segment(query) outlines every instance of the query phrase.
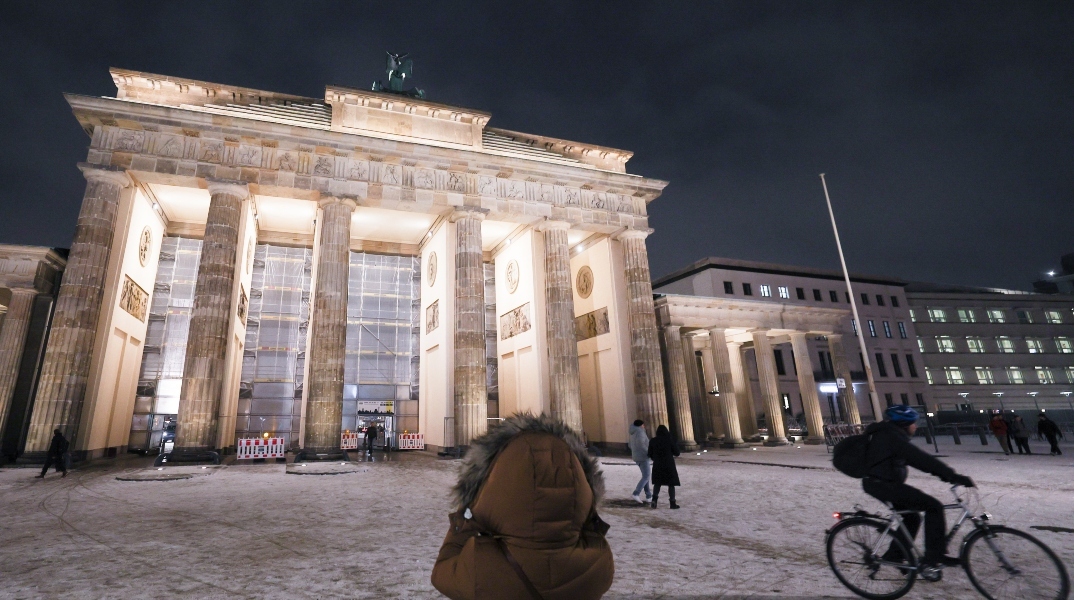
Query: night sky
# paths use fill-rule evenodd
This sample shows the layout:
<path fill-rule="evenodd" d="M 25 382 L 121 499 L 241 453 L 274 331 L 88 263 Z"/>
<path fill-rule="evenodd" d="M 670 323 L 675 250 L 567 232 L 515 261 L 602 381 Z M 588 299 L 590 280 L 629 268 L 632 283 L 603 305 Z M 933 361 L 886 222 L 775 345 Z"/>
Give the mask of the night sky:
<path fill-rule="evenodd" d="M 323 98 L 326 83 L 364 88 L 383 76 L 384 51 L 410 52 L 415 59 L 415 82 L 433 101 L 490 111 L 493 126 L 632 150 L 628 171 L 672 182 L 651 207 L 650 261 L 654 278 L 709 255 L 839 269 L 818 173 L 826 172 L 850 270 L 924 281 L 1026 289 L 1074 246 L 1074 2 L 694 3 L 554 2 L 466 4 L 403 2 L 289 2 L 57 2 L 4 2 L 0 10 L 0 242 L 69 247 L 85 183 L 77 168 L 89 144 L 60 93 L 114 96 L 110 66 Z"/>

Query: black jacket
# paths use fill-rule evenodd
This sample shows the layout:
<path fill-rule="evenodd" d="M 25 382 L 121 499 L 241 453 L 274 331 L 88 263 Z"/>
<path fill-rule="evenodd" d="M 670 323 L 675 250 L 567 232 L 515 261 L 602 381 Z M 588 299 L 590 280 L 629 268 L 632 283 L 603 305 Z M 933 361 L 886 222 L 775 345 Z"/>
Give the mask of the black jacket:
<path fill-rule="evenodd" d="M 60 434 L 54 433 L 48 452 L 48 455 L 54 457 L 60 457 L 68 450 L 68 443 L 64 436 Z"/>
<path fill-rule="evenodd" d="M 653 460 L 651 480 L 652 485 L 671 486 L 679 486 L 680 484 L 674 459 L 680 454 L 671 435 L 658 435 L 649 441 L 648 457 Z"/>
<path fill-rule="evenodd" d="M 869 425 L 864 432 L 871 436 L 865 462 L 869 467 L 867 477 L 895 483 L 904 483 L 907 478 L 909 466 L 938 477 L 946 481 L 957 473 L 948 466 L 911 443 L 910 436 L 905 429 L 889 422 L 885 421 Z"/>
<path fill-rule="evenodd" d="M 1055 422 L 1047 419 L 1042 419 L 1038 421 L 1038 428 L 1037 426 L 1038 435 L 1053 437 L 1063 437 L 1062 432 Z"/>

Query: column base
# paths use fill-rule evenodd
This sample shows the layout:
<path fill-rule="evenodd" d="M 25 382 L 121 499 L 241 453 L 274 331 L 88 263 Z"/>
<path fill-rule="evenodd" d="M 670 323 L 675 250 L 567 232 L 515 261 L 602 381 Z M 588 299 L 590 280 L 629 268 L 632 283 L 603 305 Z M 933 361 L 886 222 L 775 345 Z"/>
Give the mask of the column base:
<path fill-rule="evenodd" d="M 744 442 L 723 442 L 719 444 L 719 448 L 724 449 L 737 449 L 750 447 L 752 444 Z"/>
<path fill-rule="evenodd" d="M 744 438 L 745 442 L 753 444 L 758 444 L 764 442 L 763 438 L 759 435 L 755 435 L 748 437 Z"/>
<path fill-rule="evenodd" d="M 792 445 L 792 442 L 784 438 L 770 438 L 762 443 L 765 446 L 771 447 Z"/>
<path fill-rule="evenodd" d="M 220 454 L 212 450 L 184 450 L 180 449 L 158 455 L 154 462 L 154 467 L 166 466 L 184 463 L 195 463 L 210 462 L 215 465 L 221 464 Z"/>
<path fill-rule="evenodd" d="M 293 462 L 297 463 L 304 462 L 331 461 L 336 462 L 340 461 L 349 462 L 350 458 L 347 451 L 338 448 L 332 449 L 318 449 L 311 448 L 299 450 L 296 454 Z"/>
<path fill-rule="evenodd" d="M 826 439 L 822 437 L 808 436 L 803 441 L 804 444 L 809 445 L 821 445 L 826 443 Z"/>
<path fill-rule="evenodd" d="M 680 445 L 680 450 L 687 452 L 692 452 L 696 451 L 700 449 L 699 445 L 695 443 L 685 443 Z"/>

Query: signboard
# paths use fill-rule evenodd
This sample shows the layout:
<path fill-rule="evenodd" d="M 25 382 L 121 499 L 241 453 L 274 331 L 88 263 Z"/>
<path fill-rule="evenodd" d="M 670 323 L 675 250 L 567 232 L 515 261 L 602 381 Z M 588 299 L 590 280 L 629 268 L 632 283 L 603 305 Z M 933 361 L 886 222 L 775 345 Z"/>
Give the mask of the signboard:
<path fill-rule="evenodd" d="M 392 414 L 394 411 L 394 401 L 388 400 L 357 400 L 357 412 L 361 414 Z"/>
<path fill-rule="evenodd" d="M 397 444 L 399 450 L 425 450 L 424 433 L 404 433 L 397 436 Z"/>
<path fill-rule="evenodd" d="M 359 434 L 356 432 L 345 432 L 340 435 L 342 435 L 341 444 L 341 449 L 346 450 L 351 449 L 349 450 L 358 449 L 358 442 Z"/>
<path fill-rule="evenodd" d="M 238 440 L 236 445 L 237 453 L 236 459 L 285 458 L 285 438 L 244 438 Z"/>
<path fill-rule="evenodd" d="M 846 389 L 847 386 L 844 378 L 838 378 L 836 379 L 837 387 L 840 389 Z"/>

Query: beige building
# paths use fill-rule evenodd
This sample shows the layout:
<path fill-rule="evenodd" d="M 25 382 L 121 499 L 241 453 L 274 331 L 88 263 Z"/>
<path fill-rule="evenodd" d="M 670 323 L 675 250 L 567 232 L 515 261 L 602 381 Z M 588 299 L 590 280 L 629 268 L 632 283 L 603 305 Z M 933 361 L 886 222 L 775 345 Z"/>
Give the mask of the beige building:
<path fill-rule="evenodd" d="M 666 422 L 666 407 L 646 248 L 647 208 L 667 183 L 625 172 L 631 152 L 487 127 L 491 114 L 391 93 L 327 87 L 323 98 L 308 98 L 113 68 L 117 97 L 66 96 L 91 145 L 81 168 L 88 183 L 25 441 L 26 452 L 43 452 L 55 427 L 65 431 L 82 457 L 155 446 L 164 422 L 176 420 L 176 451 L 195 454 L 234 447 L 237 438 L 270 432 L 309 452 L 331 453 L 340 447 L 340 432 L 389 416 L 390 432 L 421 432 L 431 448 L 464 446 L 498 417 L 518 411 L 550 412 L 583 431 L 593 443 L 623 444 L 631 419 Z"/>

